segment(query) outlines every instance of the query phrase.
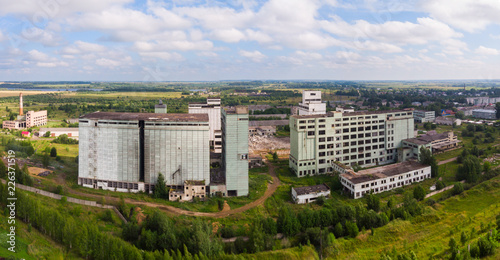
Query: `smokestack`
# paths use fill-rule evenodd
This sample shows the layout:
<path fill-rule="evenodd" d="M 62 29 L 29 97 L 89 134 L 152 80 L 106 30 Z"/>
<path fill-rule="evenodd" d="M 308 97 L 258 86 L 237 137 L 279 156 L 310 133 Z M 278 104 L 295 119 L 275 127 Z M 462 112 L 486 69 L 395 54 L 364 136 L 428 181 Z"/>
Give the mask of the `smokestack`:
<path fill-rule="evenodd" d="M 21 92 L 20 95 L 20 102 L 19 115 L 22 116 L 23 114 L 23 97 Z"/>

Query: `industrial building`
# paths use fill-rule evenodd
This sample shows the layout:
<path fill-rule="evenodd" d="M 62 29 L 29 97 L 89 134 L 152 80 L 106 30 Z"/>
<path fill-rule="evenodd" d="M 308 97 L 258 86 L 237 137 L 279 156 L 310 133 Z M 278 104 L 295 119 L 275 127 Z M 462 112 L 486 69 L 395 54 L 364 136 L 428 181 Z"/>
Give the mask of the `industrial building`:
<path fill-rule="evenodd" d="M 291 192 L 292 200 L 297 204 L 305 204 L 310 203 L 315 201 L 320 197 L 328 197 L 330 194 L 330 188 L 325 184 L 321 184 L 319 185 L 310 186 L 302 187 L 292 187 Z"/>
<path fill-rule="evenodd" d="M 480 109 L 476 109 L 472 111 L 472 116 L 476 118 L 487 119 L 495 120 L 496 118 L 496 110 Z"/>
<path fill-rule="evenodd" d="M 243 106 L 238 106 L 234 107 L 227 107 L 222 110 L 222 165 L 225 172 L 227 196 L 247 196 L 249 191 L 248 174 L 248 156 L 249 150 L 248 145 L 249 121 L 248 108 Z"/>
<path fill-rule="evenodd" d="M 298 177 L 328 173 L 333 171 L 333 166 L 336 161 L 352 166 L 357 165 L 365 167 L 387 164 L 397 161 L 397 149 L 401 147 L 402 140 L 414 137 L 414 128 L 413 109 L 406 110 L 378 111 L 343 113 L 334 111 L 321 115 L 295 115 L 290 117 L 290 153 L 289 166 Z"/>
<path fill-rule="evenodd" d="M 414 161 L 408 161 L 399 163 L 363 170 L 356 172 L 350 169 L 340 172 L 340 178 L 343 189 L 348 194 L 355 199 L 361 198 L 366 194 L 383 192 L 408 185 L 415 182 L 420 182 L 431 177 L 431 166 L 424 165 Z"/>
<path fill-rule="evenodd" d="M 415 110 L 414 113 L 414 117 L 415 123 L 419 123 L 432 122 L 435 120 L 435 111 L 429 111 Z"/>
<path fill-rule="evenodd" d="M 326 103 L 323 103 L 321 99 L 321 91 L 310 91 L 304 90 L 302 96 L 302 101 L 299 105 L 298 110 L 298 115 L 314 115 L 325 114 L 326 112 Z"/>
<path fill-rule="evenodd" d="M 454 149 L 459 147 L 460 142 L 457 137 L 452 131 L 439 134 L 430 135 L 430 134 L 420 136 L 415 138 L 411 138 L 403 140 L 403 149 L 400 149 L 399 152 L 398 157 L 400 161 L 405 161 L 410 158 L 420 159 L 420 149 L 423 147 L 430 150 L 434 154 L 443 152 Z"/>
<path fill-rule="evenodd" d="M 167 113 L 167 105 L 162 103 L 164 102 L 160 99 L 158 104 L 155 105 L 155 113 Z"/>
<path fill-rule="evenodd" d="M 20 102 L 19 115 L 17 120 L 10 120 L 2 122 L 2 128 L 9 129 L 21 129 L 28 128 L 45 125 L 47 124 L 47 110 L 37 111 L 28 111 L 25 116 L 23 113 L 23 98 L 22 93 L 19 94 Z"/>
<path fill-rule="evenodd" d="M 462 121 L 460 119 L 452 117 L 448 117 L 440 116 L 435 118 L 434 123 L 442 125 L 450 125 L 450 126 L 454 124 L 457 126 L 460 126 Z"/>
<path fill-rule="evenodd" d="M 130 113 L 95 112 L 79 118 L 79 170 L 78 183 L 86 187 L 110 190 L 135 192 L 142 191 L 151 192 L 157 180 L 158 174 L 162 173 L 165 177 L 166 185 L 172 189 L 183 189 L 185 181 L 199 181 L 210 182 L 209 150 L 209 130 L 208 115 L 203 114 Z"/>
<path fill-rule="evenodd" d="M 188 114 L 208 114 L 209 120 L 209 127 L 210 125 L 209 136 L 210 144 L 214 149 L 215 153 L 222 153 L 221 126 L 221 98 L 207 98 L 207 103 L 189 103 L 188 110 Z"/>

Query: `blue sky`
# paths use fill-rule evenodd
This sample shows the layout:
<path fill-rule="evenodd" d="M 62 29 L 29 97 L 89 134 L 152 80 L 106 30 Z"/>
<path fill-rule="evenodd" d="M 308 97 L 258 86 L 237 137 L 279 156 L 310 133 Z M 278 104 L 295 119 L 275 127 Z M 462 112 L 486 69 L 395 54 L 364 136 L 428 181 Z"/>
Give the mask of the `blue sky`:
<path fill-rule="evenodd" d="M 431 79 L 500 79 L 500 0 L 416 0 L 402 1 L 356 0 L 352 1 L 330 0 L 209 1 L 187 0 L 163 1 L 95 0 L 80 1 L 70 0 L 0 0 L 0 81 L 39 80 L 140 81 L 277 80 L 408 80 Z"/>

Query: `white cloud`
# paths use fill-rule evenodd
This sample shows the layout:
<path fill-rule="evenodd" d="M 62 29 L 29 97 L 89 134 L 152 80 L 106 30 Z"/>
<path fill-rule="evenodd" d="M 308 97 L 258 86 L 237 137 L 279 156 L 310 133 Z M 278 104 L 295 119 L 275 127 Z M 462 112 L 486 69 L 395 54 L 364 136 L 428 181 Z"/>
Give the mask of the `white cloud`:
<path fill-rule="evenodd" d="M 485 29 L 488 24 L 500 24 L 500 1 L 496 0 L 425 0 L 423 3 L 423 10 L 429 12 L 431 16 L 452 26 L 470 32 L 474 32 Z"/>
<path fill-rule="evenodd" d="M 184 60 L 183 56 L 178 53 L 174 53 L 162 51 L 160 52 L 141 52 L 138 54 L 145 58 L 154 59 L 159 59 L 167 61 L 180 61 Z"/>
<path fill-rule="evenodd" d="M 62 67 L 67 67 L 68 65 L 69 64 L 63 61 L 58 61 L 56 62 L 38 62 L 37 61 L 36 66 L 41 67 L 47 68 Z"/>
<path fill-rule="evenodd" d="M 491 56 L 500 54 L 500 51 L 496 49 L 492 48 L 488 48 L 483 46 L 479 46 L 475 51 L 475 53 L 480 55 Z"/>
<path fill-rule="evenodd" d="M 29 59 L 33 61 L 47 61 L 51 59 L 49 56 L 49 55 L 46 54 L 37 50 L 32 50 L 28 52 L 29 56 Z"/>
<path fill-rule="evenodd" d="M 240 52 L 239 50 L 239 55 L 243 56 L 244 57 L 248 58 L 255 62 L 260 62 L 266 58 L 268 57 L 257 50 L 252 52 L 251 51 L 247 51 L 241 50 Z"/>
<path fill-rule="evenodd" d="M 94 12 L 106 9 L 112 6 L 115 6 L 133 2 L 133 0 L 97 0 L 75 1 L 60 0 L 50 1 L 26 0 L 11 1 L 9 0 L 0 0 L 0 7 L 1 5 L 0 14 L 15 14 L 28 15 L 29 18 L 35 20 L 31 22 L 69 16 L 75 13 L 79 13 Z"/>
<path fill-rule="evenodd" d="M 0 42 L 1 42 L 7 39 L 7 38 L 0 29 Z"/>
<path fill-rule="evenodd" d="M 81 41 L 75 41 L 75 43 L 71 46 L 65 47 L 62 51 L 63 53 L 68 54 L 75 54 L 94 53 L 98 53 L 107 51 L 107 47 L 98 44 Z"/>
<path fill-rule="evenodd" d="M 230 43 L 236 43 L 244 39 L 245 39 L 245 34 L 238 30 L 234 28 L 229 29 L 215 30 L 211 33 L 211 37 L 214 39 L 219 40 Z"/>

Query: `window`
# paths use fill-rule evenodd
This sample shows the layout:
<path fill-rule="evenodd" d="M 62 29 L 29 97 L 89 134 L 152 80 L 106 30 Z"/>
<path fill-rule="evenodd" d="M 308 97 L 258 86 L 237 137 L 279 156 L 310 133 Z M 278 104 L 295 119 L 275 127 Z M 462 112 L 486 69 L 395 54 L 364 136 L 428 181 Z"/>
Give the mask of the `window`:
<path fill-rule="evenodd" d="M 322 130 L 318 131 L 318 134 L 321 135 L 325 135 L 325 130 Z"/>
<path fill-rule="evenodd" d="M 325 138 L 323 137 L 321 137 L 321 139 L 320 137 L 318 141 L 321 142 L 325 142 Z"/>
<path fill-rule="evenodd" d="M 308 136 L 312 136 L 316 134 L 315 133 L 314 131 L 308 131 Z"/>

